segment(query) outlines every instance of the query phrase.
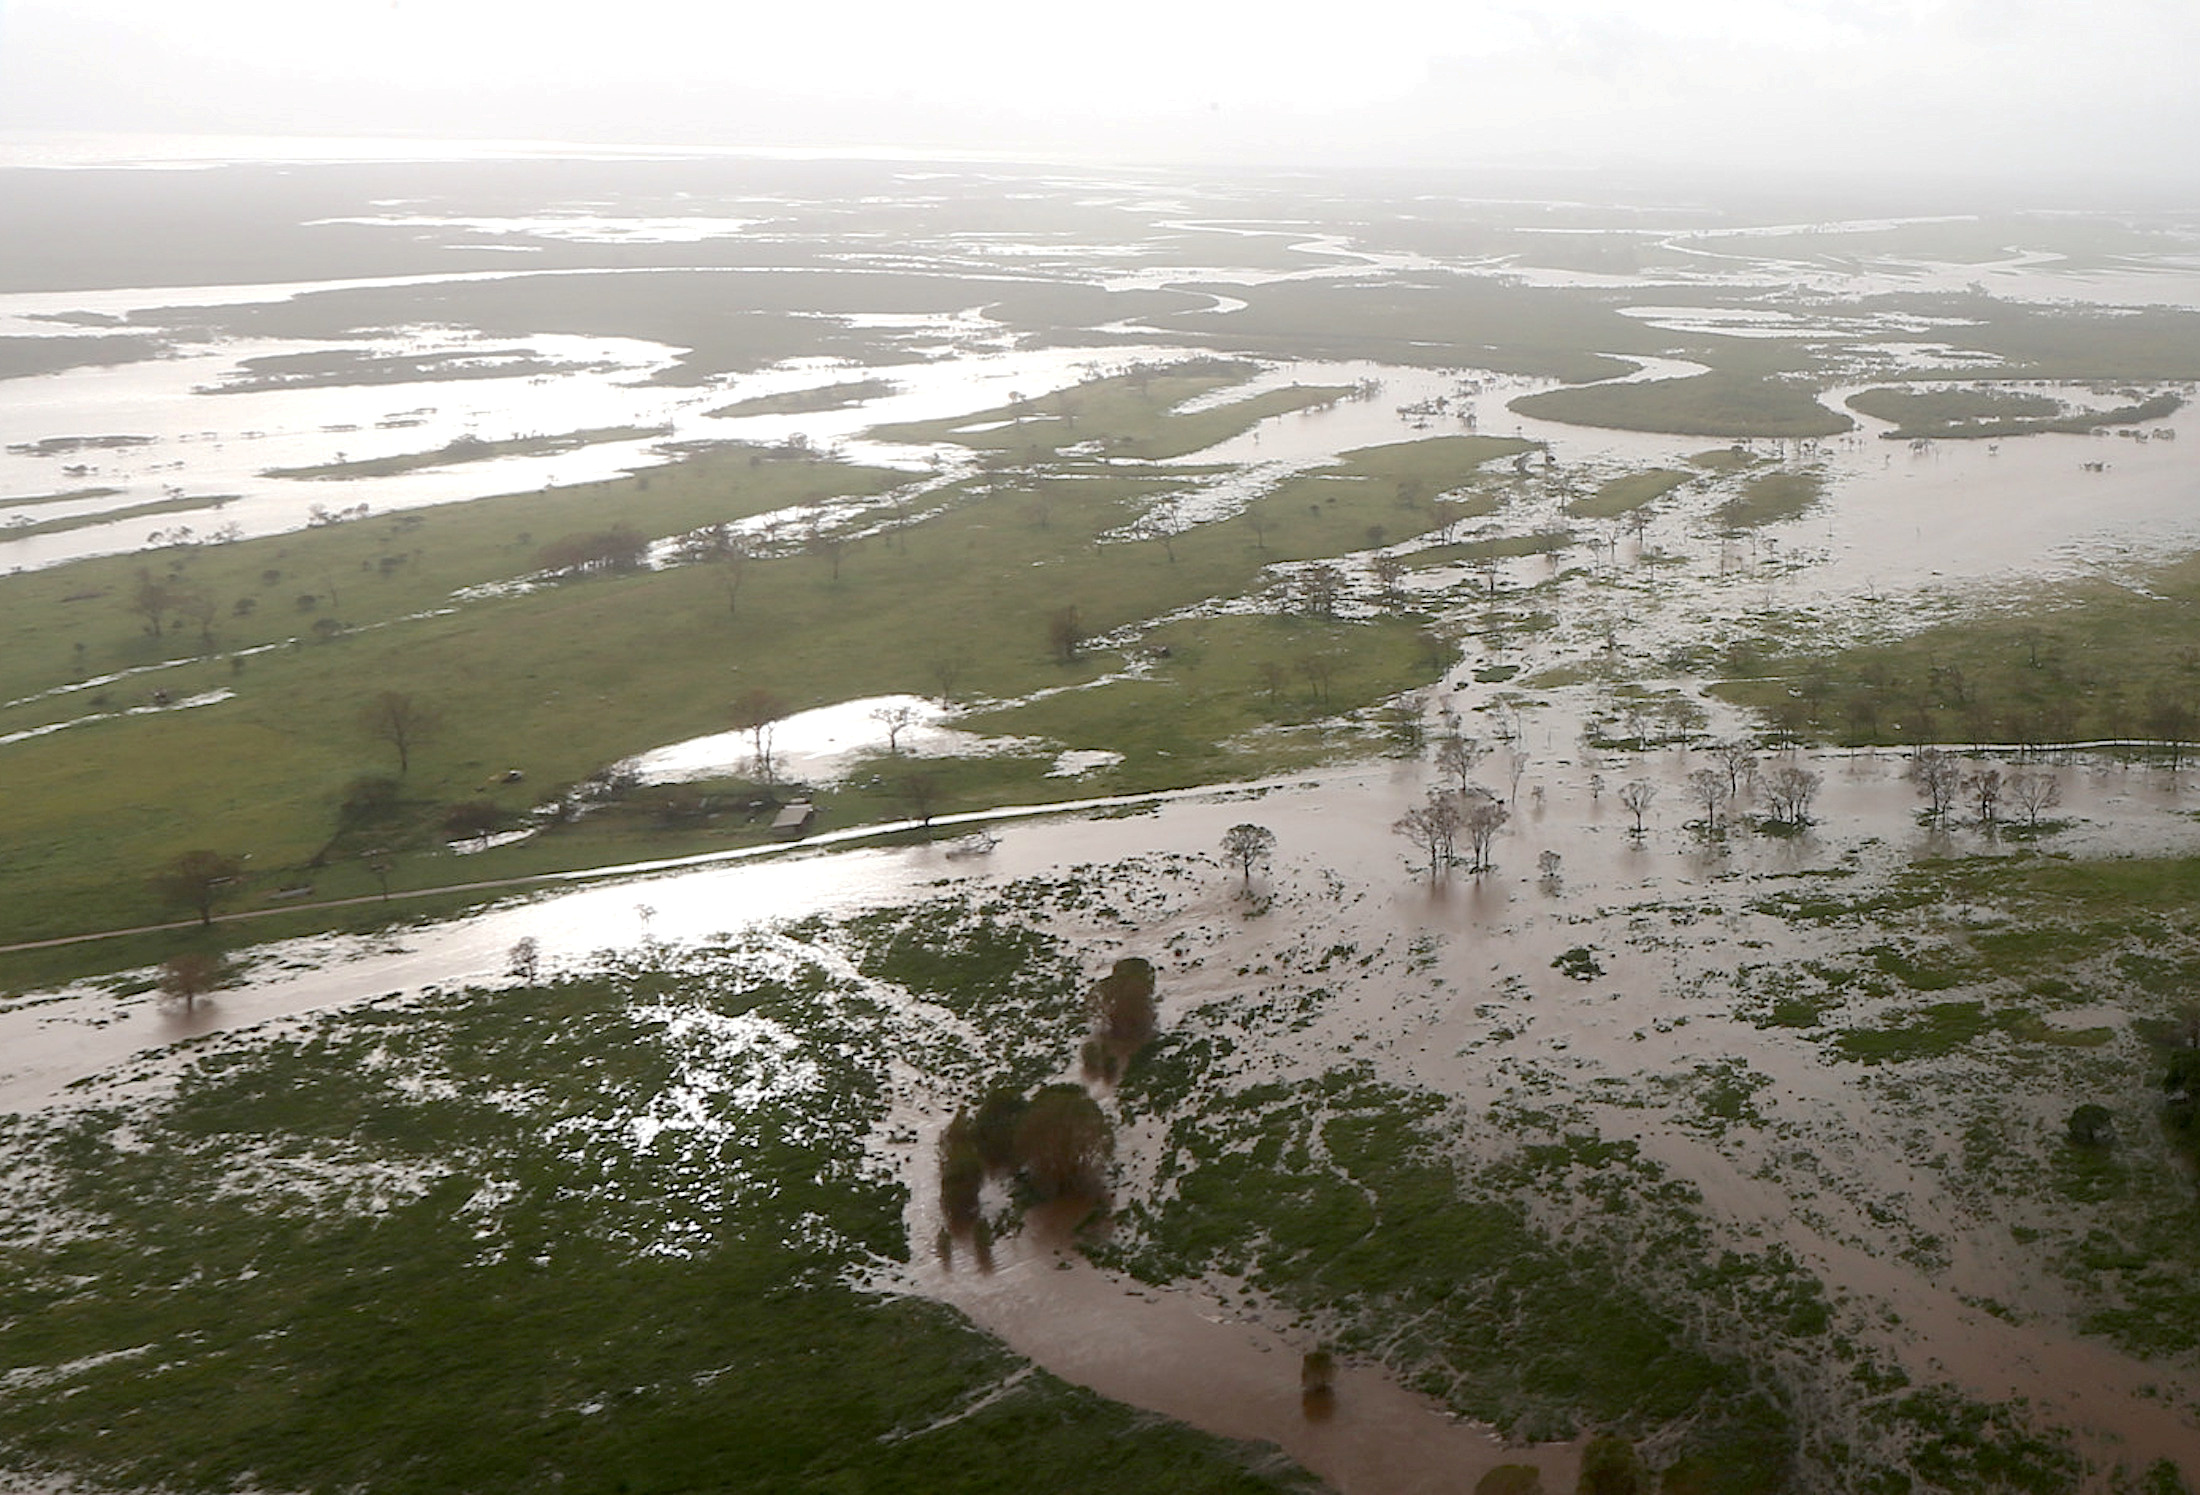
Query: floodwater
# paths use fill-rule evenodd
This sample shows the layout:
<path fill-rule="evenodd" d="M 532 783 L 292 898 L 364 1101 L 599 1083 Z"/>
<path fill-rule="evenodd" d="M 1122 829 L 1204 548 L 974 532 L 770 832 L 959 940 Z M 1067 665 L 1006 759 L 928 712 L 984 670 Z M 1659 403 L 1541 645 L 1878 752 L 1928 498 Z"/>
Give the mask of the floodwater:
<path fill-rule="evenodd" d="M 1851 868 L 1875 878 L 1922 852 L 1995 850 L 1980 832 L 1920 828 L 1900 755 L 1859 753 L 1809 759 L 1825 776 L 1816 827 L 1799 839 L 1738 835 L 1714 845 L 1689 830 L 1684 773 L 1710 760 L 1674 749 L 1587 757 L 1562 705 L 1528 720 L 1513 820 L 1497 840 L 1495 872 L 1427 887 L 1389 825 L 1432 781 L 1426 764 L 1395 760 L 1165 800 L 1144 814 L 999 822 L 999 846 L 979 860 L 951 860 L 940 847 L 804 851 L 549 891 L 475 916 L 371 939 L 317 938 L 266 948 L 249 983 L 184 1014 L 152 1002 L 77 991 L 0 1008 L 0 1108 L 53 1104 L 72 1083 L 189 1039 L 413 989 L 501 982 L 510 945 L 533 937 L 550 969 L 649 940 L 677 943 L 757 922 L 836 913 L 1092 865 L 1136 885 L 1135 859 L 1183 857 L 1194 872 L 1140 928 L 1065 928 L 1094 954 L 1162 951 L 1164 1019 L 1237 994 L 1236 970 L 1295 940 L 1356 943 L 1382 957 L 1301 1031 L 1243 1034 L 1247 1075 L 1314 1075 L 1344 1059 L 1366 1059 L 1385 1077 L 1487 1107 L 1532 1075 L 1598 1101 L 1599 1128 L 1698 1184 L 1720 1229 L 1782 1238 L 1833 1294 L 1889 1306 L 1901 1319 L 1882 1347 L 1921 1380 L 1949 1380 L 1980 1397 L 2028 1396 L 2100 1451 L 2173 1457 L 2199 1435 L 2200 1379 L 2069 1335 L 2051 1314 L 2009 1323 L 1978 1304 L 2053 1302 L 2045 1265 L 2009 1247 L 2005 1225 L 1948 1197 L 1932 1171 L 1909 1158 L 1901 1118 L 1876 1119 L 1867 1071 L 1831 1063 L 1792 1035 L 1737 1020 L 1731 997 L 1707 991 L 1748 943 L 1778 941 L 1784 955 L 1840 954 L 1839 936 L 1800 934 L 1750 904 L 1798 870 Z M 942 1298 L 1057 1374 L 1222 1434 L 1273 1439 L 1349 1492 L 1433 1491 L 1440 1471 L 1531 1458 L 1552 1480 L 1570 1449 L 1509 1450 L 1362 1367 L 1346 1376 L 1332 1420 L 1308 1425 L 1298 1412 L 1291 1324 L 1200 1285 L 1154 1290 L 1070 1261 L 1040 1235 L 1000 1245 L 992 1277 L 923 1255 L 901 1288 Z M 1772 1079 L 1767 1106 L 1794 1135 L 1819 1137 L 1820 1179 L 1771 1179 L 1642 1096 L 1715 1053 Z M 2080 855 L 2192 847 L 2188 786 L 2152 769 L 2065 764 L 2057 850 Z M 1279 857 L 1261 883 L 1276 906 L 1251 917 L 1214 852 L 1226 827 L 1247 819 L 1276 831 Z M 1884 1232 L 1863 1217 L 1871 1205 L 1946 1240 L 1990 1243 L 1932 1272 L 1860 1243 Z M 1631 776 L 1660 786 L 1638 842 L 1612 790 Z M 1594 947 L 1606 974 L 1583 984 L 1551 964 L 1574 946 Z M 1416 937 L 1436 942 L 1436 963 L 1407 977 L 1398 955 Z M 935 1129 L 906 1151 L 920 1202 Z M 1504 789 L 1510 749 L 1499 748 L 1480 777 Z M 1641 908 L 1674 910 L 1645 941 Z M 1561 856 L 1556 881 L 1538 875 L 1544 851 Z M 931 1235 L 919 1204 L 912 1239 Z"/>

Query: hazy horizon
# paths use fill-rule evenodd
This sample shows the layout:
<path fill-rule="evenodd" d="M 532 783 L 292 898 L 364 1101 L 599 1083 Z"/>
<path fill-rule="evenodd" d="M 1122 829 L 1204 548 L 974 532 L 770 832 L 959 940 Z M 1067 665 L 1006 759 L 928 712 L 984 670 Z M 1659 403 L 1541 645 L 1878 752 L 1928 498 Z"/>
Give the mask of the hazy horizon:
<path fill-rule="evenodd" d="M 483 0 L 337 0 L 314 8 L 220 0 L 175 9 L 133 0 L 0 2 L 0 132 L 444 141 L 1129 161 L 1192 166 L 1788 174 L 1859 181 L 2189 187 L 2198 170 L 2176 147 L 2200 128 L 2200 97 L 2184 86 L 2184 63 L 2200 52 L 2200 12 L 2162 0 L 2110 0 L 2081 16 L 2035 4 L 1694 0 L 1645 14 L 1612 0 L 1482 4 L 1467 14 L 1415 0 L 1375 0 L 1342 23 L 1289 26 L 1239 7 L 1115 6 L 1096 24 L 981 0 L 914 10 L 874 5 L 748 13 L 672 0 L 634 0 L 607 27 L 601 7 Z"/>

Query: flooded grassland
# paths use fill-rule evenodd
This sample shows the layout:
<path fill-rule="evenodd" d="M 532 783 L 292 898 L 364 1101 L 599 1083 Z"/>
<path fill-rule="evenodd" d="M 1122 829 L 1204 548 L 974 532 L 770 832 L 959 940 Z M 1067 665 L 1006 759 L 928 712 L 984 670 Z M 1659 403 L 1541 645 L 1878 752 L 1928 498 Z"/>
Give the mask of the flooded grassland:
<path fill-rule="evenodd" d="M 19 940 L 192 920 L 147 880 L 189 847 L 245 857 L 211 901 L 216 923 L 6 958 L 6 1444 L 13 1467 L 127 1488 L 884 1487 L 1516 1489 L 1633 1458 L 1668 1490 L 2169 1490 L 2200 1476 L 2200 1329 L 2186 1076 L 2194 1037 L 2185 597 L 2200 444 L 2174 438 L 2195 365 L 2188 224 L 2015 216 L 1851 222 L 1315 191 L 841 167 L 799 192 L 780 166 L 722 164 L 581 187 L 602 165 L 504 182 L 310 173 L 313 211 L 214 176 L 271 226 L 253 286 L 118 261 L 97 285 L 12 259 L 7 488 L 26 517 L 0 585 L 8 895 Z M 796 798 L 879 845 L 768 852 L 771 817 Z M 131 539 L 146 506 L 220 491 L 228 531 Z M 1154 969 L 1151 1032 L 1091 993 L 1126 958 Z M 1448 790 L 1488 828 L 1436 847 L 1397 828 Z M 422 711 L 415 744 L 370 729 L 363 705 L 396 694 Z M 179 955 L 214 961 L 215 990 L 176 997 Z M 485 908 L 388 925 L 412 894 Z M 1028 1113 L 1086 1128 L 1071 1167 Z M 1225 834 L 1266 828 L 1273 852 L 1230 862 Z"/>

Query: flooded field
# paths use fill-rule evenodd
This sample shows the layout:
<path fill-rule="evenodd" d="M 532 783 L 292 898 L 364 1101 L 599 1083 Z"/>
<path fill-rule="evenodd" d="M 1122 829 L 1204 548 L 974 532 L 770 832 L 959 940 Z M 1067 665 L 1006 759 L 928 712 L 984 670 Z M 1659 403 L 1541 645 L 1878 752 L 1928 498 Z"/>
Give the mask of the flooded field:
<path fill-rule="evenodd" d="M 838 588 L 845 536 L 867 561 L 1052 539 L 1085 490 L 1116 506 L 1064 551 L 1084 564 L 1137 546 L 1152 608 L 1084 630 L 1061 556 L 1014 551 L 1054 613 L 1053 651 L 971 684 L 968 658 L 912 640 L 711 648 L 680 689 L 710 696 L 831 681 L 742 725 L 637 686 L 662 730 L 600 765 L 666 819 L 788 789 L 863 808 L 805 846 L 675 844 L 571 867 L 515 861 L 599 804 L 528 783 L 530 825 L 482 835 L 475 912 L 259 943 L 231 921 L 232 982 L 179 1004 L 144 970 L 18 993 L 0 1005 L 0 1110 L 17 1116 L 7 1239 L 55 1283 L 82 1242 L 110 1240 L 83 1280 L 134 1293 L 175 1264 L 78 1165 L 97 1148 L 187 1154 L 219 1134 L 256 1160 L 235 1199 L 304 1220 L 465 1222 L 481 1264 L 521 1261 L 529 1231 L 601 1186 L 574 1238 L 612 1243 L 577 1289 L 774 1230 L 817 1288 L 922 1315 L 943 1304 L 1012 1354 L 861 1443 L 1015 1406 L 1029 1369 L 1227 1440 L 1200 1454 L 1263 1482 L 1291 1476 L 1231 1449 L 1267 1444 L 1332 1488 L 1375 1495 L 1464 1488 L 1525 1463 L 1555 1492 L 1620 1435 L 1676 1489 L 2168 1490 L 2200 1477 L 2190 1166 L 2162 1116 L 2162 1067 L 2200 962 L 2178 869 L 2120 896 L 2101 866 L 2185 867 L 2199 848 L 2190 760 L 2163 732 L 1835 747 L 1836 727 L 1733 705 L 1729 666 L 1908 636 L 2082 582 L 2155 597 L 2161 568 L 2200 549 L 2200 437 L 2176 438 L 2197 367 L 2162 349 L 2199 309 L 2189 223 L 2153 223 L 2149 252 L 2096 253 L 2064 218 L 1705 222 L 1602 209 L 1562 237 L 1541 224 L 1558 205 L 1479 202 L 1332 216 L 1301 186 L 860 173 L 812 196 L 732 175 L 678 210 L 615 212 L 578 196 L 474 211 L 458 167 L 431 192 L 315 210 L 256 284 L 0 284 L 0 340 L 25 361 L 0 420 L 0 565 L 31 574 L 127 552 L 149 564 L 483 497 L 677 475 L 700 447 L 720 488 L 783 469 L 784 495 L 707 531 L 655 529 L 641 573 L 686 593 L 665 632 L 774 616 L 739 567 L 807 565 L 802 587 Z M 995 1087 L 1085 1086 L 1112 1127 L 1104 1206 L 1082 1219 L 989 1175 L 982 1246 L 944 1214 L 943 1137 Z M 234 724 L 263 675 L 293 670 L 316 711 L 350 713 L 299 639 L 233 650 L 225 687 L 126 705 L 108 692 L 212 665 L 210 650 L 19 689 L 0 753 L 183 718 Z M 8 1383 L 123 1406 L 119 1330 L 55 1287 L 70 1327 L 15 1353 Z M 1119 1071 L 1080 1057 L 1086 988 L 1125 956 L 1154 965 L 1159 1030 Z M 1336 706 L 1315 629 L 1419 631 L 1416 685 Z M 555 594 L 525 536 L 498 537 L 494 574 L 371 625 L 402 634 Z M 1902 437 L 1849 401 L 1890 387 L 2070 427 Z M 1409 818 L 1448 788 L 1495 817 L 1485 845 L 1416 842 Z M 1520 398 L 1618 387 L 1654 393 L 1597 426 L 1524 415 Z M 422 1112 L 473 1088 L 501 1140 L 480 1156 Z M 531 1029 L 532 1002 L 556 1044 L 467 1067 L 457 1035 Z M 294 1070 L 361 1117 L 338 1137 L 276 1099 Z M 439 793 L 488 792 L 517 756 L 484 736 Z M 616 718 L 634 657 L 590 661 L 581 713 Z M 203 1483 L 222 1463 L 136 1451 L 127 1479 Z M 1233 867 L 1223 838 L 1248 823 L 1273 832 L 1273 857 Z M 66 1468 L 80 1451 L 23 1424 L 0 1434 Z M 331 599 L 370 584 L 331 572 L 267 583 Z M 344 1056 L 390 1086 L 362 1100 L 320 1067 Z M 556 1393 L 595 1418 L 619 1368 Z M 351 274 L 314 274 L 318 235 L 341 231 Z M 1133 402 L 1169 377 L 1206 388 L 1157 410 Z M 1316 1351 L 1341 1367 L 1312 1401 L 1300 1378 Z M 1269 717 L 1200 716 L 1233 691 Z"/>

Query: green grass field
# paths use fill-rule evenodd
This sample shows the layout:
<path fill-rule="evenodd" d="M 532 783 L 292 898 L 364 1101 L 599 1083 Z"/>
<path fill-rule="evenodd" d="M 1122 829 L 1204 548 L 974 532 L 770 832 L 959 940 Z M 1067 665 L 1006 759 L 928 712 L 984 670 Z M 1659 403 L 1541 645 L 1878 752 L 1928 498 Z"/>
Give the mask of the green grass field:
<path fill-rule="evenodd" d="M 1267 588 L 1266 569 L 1404 538 L 1501 501 L 1475 484 L 1480 464 L 1524 448 L 1518 441 L 1448 436 L 1375 449 L 1285 482 L 1238 517 L 1110 541 L 1187 483 L 1176 471 L 1054 464 L 973 478 L 907 507 L 877 505 L 865 535 L 829 556 L 794 525 L 752 560 L 611 574 L 513 589 L 551 540 L 620 523 L 648 537 L 889 489 L 897 475 L 790 456 L 718 451 L 626 480 L 336 523 L 277 538 L 78 563 L 11 579 L 0 600 L 0 733 L 39 733 L 2 746 L 16 792 L 0 805 L 1 887 L 21 939 L 138 924 L 168 917 L 146 883 L 163 862 L 196 845 L 250 858 L 250 892 L 232 906 L 309 886 L 315 899 L 369 894 L 380 884 L 351 854 L 378 844 L 401 851 L 390 884 L 403 889 L 741 843 L 635 816 L 452 862 L 433 831 L 444 808 L 482 798 L 515 815 L 635 752 L 728 727 L 734 698 L 761 689 L 792 710 L 885 692 L 936 694 L 945 668 L 957 700 L 1010 702 L 1047 687 L 1094 681 L 1160 640 L 1152 631 L 1183 610 Z M 1407 619 L 1331 626 L 1269 597 L 1256 620 L 1169 625 L 1186 649 L 1149 681 L 1060 696 L 973 725 L 1125 754 L 1106 783 L 1149 789 L 1306 761 L 1322 734 L 1261 737 L 1256 730 L 1335 719 L 1434 676 L 1445 660 Z M 345 787 L 363 776 L 398 774 L 397 755 L 358 726 L 362 705 L 382 690 L 409 694 L 441 718 L 404 773 L 396 817 L 333 842 Z M 1193 419 L 1205 441 L 1268 410 L 1252 401 L 1193 418 L 1171 414 L 1185 387 L 1156 376 L 1143 391 L 1109 380 L 1090 395 L 1132 445 L 1170 446 Z M 1081 792 L 1016 758 L 953 770 L 952 808 Z M 1125 641 L 1058 658 L 1048 620 L 1073 605 L 1086 636 Z M 147 579 L 201 601 L 195 616 L 131 610 Z M 1151 691 L 1194 705 L 1182 728 L 1157 734 Z M 159 689 L 172 701 L 232 691 L 214 704 L 132 714 Z M 887 793 L 836 811 L 837 823 L 893 810 Z"/>

